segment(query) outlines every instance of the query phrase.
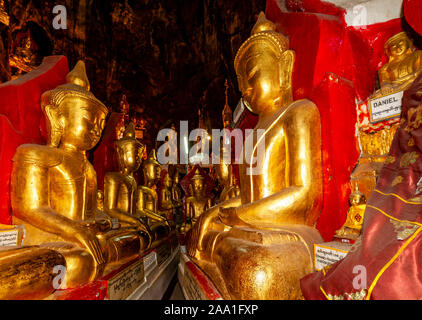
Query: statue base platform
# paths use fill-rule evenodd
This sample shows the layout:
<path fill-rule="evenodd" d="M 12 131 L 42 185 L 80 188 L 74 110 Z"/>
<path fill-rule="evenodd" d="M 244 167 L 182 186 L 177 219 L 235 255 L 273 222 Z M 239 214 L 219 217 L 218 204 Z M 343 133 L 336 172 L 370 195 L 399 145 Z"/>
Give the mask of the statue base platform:
<path fill-rule="evenodd" d="M 97 280 L 79 287 L 65 290 L 58 290 L 46 299 L 53 300 L 160 300 L 166 292 L 171 281 L 176 274 L 180 253 L 180 248 L 175 231 L 167 238 L 156 244 L 156 246 L 135 259 L 121 263 L 117 266 L 110 266 L 107 271 L 106 275 Z"/>
<path fill-rule="evenodd" d="M 199 268 L 196 265 L 189 257 L 186 253 L 186 249 L 185 246 L 181 246 L 181 251 L 180 262 L 178 268 L 178 280 L 184 296 L 188 300 L 223 300 L 222 295 L 218 291 L 208 276 Z"/>
<path fill-rule="evenodd" d="M 334 241 L 317 244 L 314 244 L 314 264 L 316 271 L 319 271 L 325 267 L 330 265 L 344 258 L 350 250 L 353 244 L 345 241 L 350 239 L 341 239 L 339 238 Z M 344 242 L 340 240 L 345 240 Z"/>

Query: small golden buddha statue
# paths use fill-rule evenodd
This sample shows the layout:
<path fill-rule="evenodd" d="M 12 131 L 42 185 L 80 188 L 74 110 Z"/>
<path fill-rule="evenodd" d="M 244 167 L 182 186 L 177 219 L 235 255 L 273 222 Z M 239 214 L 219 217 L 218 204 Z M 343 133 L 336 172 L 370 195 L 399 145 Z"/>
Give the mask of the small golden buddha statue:
<path fill-rule="evenodd" d="M 179 172 L 176 170 L 173 176 L 172 183 L 171 191 L 174 208 L 175 220 L 176 224 L 179 225 L 183 222 L 183 193 L 181 188 L 179 184 Z"/>
<path fill-rule="evenodd" d="M 119 172 L 107 172 L 104 179 L 104 208 L 108 215 L 119 220 L 120 223 L 125 226 L 135 226 L 139 229 L 144 231 L 144 237 L 147 244 L 150 245 L 152 241 L 149 228 L 144 222 L 136 217 L 136 204 L 135 197 L 137 189 L 137 183 L 132 174 L 138 170 L 142 160 L 142 156 L 144 149 L 144 145 L 135 138 L 135 128 L 132 122 L 127 127 L 122 138 L 115 142 L 120 170 Z"/>
<path fill-rule="evenodd" d="M 182 231 L 186 233 L 190 228 L 191 226 L 195 224 L 199 217 L 207 210 L 212 207 L 213 203 L 211 198 L 205 194 L 206 189 L 206 185 L 204 182 L 204 178 L 197 169 L 190 182 L 189 188 L 191 192 L 191 196 L 187 197 L 186 202 L 186 218 L 187 222 L 182 227 Z"/>
<path fill-rule="evenodd" d="M 167 220 L 174 220 L 174 204 L 172 198 L 172 184 L 173 186 L 172 180 L 169 173 L 166 171 L 164 174 L 163 180 L 162 187 L 160 191 L 159 202 L 159 210 L 164 213 L 165 217 L 166 215 Z"/>
<path fill-rule="evenodd" d="M 136 217 L 143 219 L 150 226 L 151 230 L 156 236 L 155 240 L 161 239 L 169 234 L 171 227 L 169 222 L 164 214 L 160 214 L 158 210 L 158 195 L 156 189 L 156 185 L 161 173 L 161 167 L 157 160 L 156 156 L 155 149 L 152 149 L 148 157 L 149 158 L 142 163 L 142 168 L 144 179 L 144 185 L 138 187 L 136 197 Z"/>
<path fill-rule="evenodd" d="M 360 235 L 363 222 L 366 205 L 366 199 L 363 193 L 359 191 L 358 185 L 356 185 L 354 192 L 352 192 L 349 198 L 349 203 L 350 207 L 347 214 L 346 220 L 342 228 L 336 231 L 335 236 L 339 238 L 343 238 L 347 239 L 356 240 Z"/>
<path fill-rule="evenodd" d="M 13 224 L 20 225 L 24 224 L 26 229 L 25 244 L 30 245 L 38 245 L 61 252 L 66 261 L 66 287 L 74 287 L 93 280 L 102 275 L 105 268 L 134 257 L 147 245 L 139 235 L 142 230 L 131 228 L 112 229 L 113 225 L 111 218 L 97 209 L 97 178 L 93 167 L 87 158 L 86 151 L 92 149 L 100 139 L 108 111 L 106 107 L 89 91 L 90 87 L 83 62 L 79 61 L 74 68 L 66 77 L 66 84 L 44 93 L 41 98 L 41 107 L 46 117 L 48 136 L 47 145 L 24 144 L 18 147 L 14 156 L 11 178 L 11 202 L 13 213 Z"/>
<path fill-rule="evenodd" d="M 388 39 L 385 45 L 385 51 L 390 61 L 379 70 L 379 80 L 381 88 L 380 90 L 382 94 L 387 94 L 397 90 L 406 90 L 413 82 L 422 70 L 422 51 L 420 50 L 414 51 L 414 46 L 412 41 L 405 32 L 401 32 Z"/>
<path fill-rule="evenodd" d="M 204 212 L 188 234 L 187 249 L 194 262 L 205 271 L 226 299 L 301 299 L 300 279 L 313 271 L 313 244 L 323 241 L 318 231 L 313 227 L 319 216 L 322 202 L 321 122 L 318 108 L 309 100 L 292 101 L 292 74 L 294 62 L 294 52 L 289 49 L 289 41 L 285 36 L 277 32 L 274 24 L 265 18 L 265 14 L 261 12 L 249 38 L 242 44 L 235 58 L 235 69 L 245 105 L 259 117 L 258 124 L 247 138 L 245 147 L 249 141 L 254 147 L 253 155 L 244 153 L 245 160 L 239 166 L 240 196 L 221 203 Z M 254 164 L 251 158 L 258 155 L 256 151 L 261 143 L 265 146 L 261 163 Z M 259 128 L 266 132 L 259 139 L 257 132 Z M 255 167 L 260 169 L 256 171 L 250 169 Z"/>

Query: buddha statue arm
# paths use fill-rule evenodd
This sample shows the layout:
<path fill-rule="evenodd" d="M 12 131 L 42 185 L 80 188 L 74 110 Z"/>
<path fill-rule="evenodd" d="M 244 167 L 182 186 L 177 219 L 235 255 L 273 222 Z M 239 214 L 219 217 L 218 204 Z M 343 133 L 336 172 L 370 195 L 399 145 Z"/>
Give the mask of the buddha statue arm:
<path fill-rule="evenodd" d="M 100 244 L 94 232 L 86 227 L 82 222 L 75 221 L 64 216 L 50 207 L 49 198 L 49 185 L 48 172 L 49 168 L 33 162 L 23 161 L 20 159 L 22 148 L 17 150 L 17 155 L 15 155 L 11 181 L 11 199 L 14 215 L 22 220 L 26 223 L 30 224 L 42 230 L 59 236 L 71 242 L 75 242 L 83 246 L 91 253 L 98 265 L 105 263 Z"/>
<path fill-rule="evenodd" d="M 286 188 L 269 196 L 235 208 L 221 209 L 220 218 L 222 222 L 228 225 L 247 225 L 258 228 L 266 228 L 285 223 L 292 223 L 313 225 L 318 217 L 322 193 L 321 144 L 321 132 L 319 111 L 313 103 L 307 100 L 303 100 L 296 103 L 286 116 L 283 127 L 275 130 L 284 130 L 284 136 L 278 134 L 273 139 L 284 139 L 287 146 L 285 176 L 288 183 Z M 280 178 L 276 176 L 271 176 L 271 171 L 263 173 L 268 180 Z"/>

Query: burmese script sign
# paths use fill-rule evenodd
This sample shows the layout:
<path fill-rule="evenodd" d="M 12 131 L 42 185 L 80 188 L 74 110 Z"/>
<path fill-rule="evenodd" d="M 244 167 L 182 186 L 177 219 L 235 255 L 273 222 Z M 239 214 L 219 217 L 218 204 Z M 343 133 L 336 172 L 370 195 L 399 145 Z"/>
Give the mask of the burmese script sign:
<path fill-rule="evenodd" d="M 351 244 L 343 243 L 334 241 L 326 243 L 319 244 L 315 244 L 314 247 L 315 269 L 318 271 L 325 267 L 334 263 L 344 258 L 350 250 Z"/>
<path fill-rule="evenodd" d="M 126 298 L 138 287 L 143 284 L 145 280 L 144 271 L 144 266 L 143 261 L 144 260 L 140 259 L 109 280 L 108 281 L 108 296 L 110 300 L 121 300 Z"/>
<path fill-rule="evenodd" d="M 1 225 L 0 228 L 0 247 L 5 246 L 14 246 L 21 245 L 22 233 L 21 235 L 20 228 L 16 226 L 7 226 Z"/>
<path fill-rule="evenodd" d="M 199 284 L 194 278 L 191 272 L 187 266 L 185 266 L 185 270 L 183 280 L 183 287 L 187 296 L 188 300 L 208 300 L 208 299 Z"/>
<path fill-rule="evenodd" d="M 399 91 L 382 97 L 368 100 L 368 105 L 370 116 L 370 122 L 375 123 L 400 116 L 402 103 L 403 91 Z"/>

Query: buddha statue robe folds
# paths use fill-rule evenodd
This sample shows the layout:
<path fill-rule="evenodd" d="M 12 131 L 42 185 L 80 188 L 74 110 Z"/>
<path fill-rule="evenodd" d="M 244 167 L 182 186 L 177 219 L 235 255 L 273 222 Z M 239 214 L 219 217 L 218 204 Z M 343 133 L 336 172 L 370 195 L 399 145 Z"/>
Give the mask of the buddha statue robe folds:
<path fill-rule="evenodd" d="M 259 116 L 258 124 L 245 142 L 243 163 L 239 165 L 240 196 L 221 203 L 202 214 L 192 229 L 187 240 L 187 249 L 194 262 L 205 271 L 226 299 L 301 299 L 300 279 L 313 270 L 313 244 L 323 241 L 318 231 L 313 227 L 320 214 L 322 199 L 321 127 L 319 112 L 315 104 L 308 100 L 293 101 L 291 84 L 295 52 L 289 50 L 288 38 L 275 31 L 275 25 L 261 13 L 250 37 L 242 44 L 235 58 L 235 67 L 242 96 L 246 106 Z M 248 155 L 247 148 L 249 141 L 254 148 Z M 258 138 L 257 133 L 259 129 L 265 133 Z M 255 157 L 259 160 L 254 164 L 251 157 Z M 264 147 L 264 152 L 259 148 L 261 143 Z"/>
<path fill-rule="evenodd" d="M 26 229 L 25 244 L 34 245 L 56 250 L 64 256 L 66 263 L 65 287 L 73 287 L 95 279 L 103 274 L 104 270 L 112 263 L 118 263 L 136 256 L 146 245 L 139 233 L 144 231 L 134 227 L 112 229 L 111 217 L 97 209 L 97 180 L 95 171 L 87 159 L 86 152 L 94 147 L 100 139 L 108 110 L 89 90 L 90 86 L 86 75 L 84 62 L 79 61 L 74 69 L 67 75 L 65 84 L 43 94 L 41 100 L 41 107 L 46 117 L 48 136 L 48 145 L 29 144 L 18 147 L 14 156 L 11 178 L 11 202 L 13 213 L 13 223 L 19 225 L 24 224 Z"/>
<path fill-rule="evenodd" d="M 422 224 L 422 126 L 422 75 L 420 75 L 409 89 L 404 93 L 400 127 L 397 131 L 386 161 L 380 173 L 376 187 L 367 203 L 361 235 L 343 260 L 329 266 L 319 272 L 308 275 L 301 282 L 303 293 L 306 299 L 339 299 L 350 300 L 354 299 L 407 300 L 418 300 L 422 298 L 421 260 Z"/>

